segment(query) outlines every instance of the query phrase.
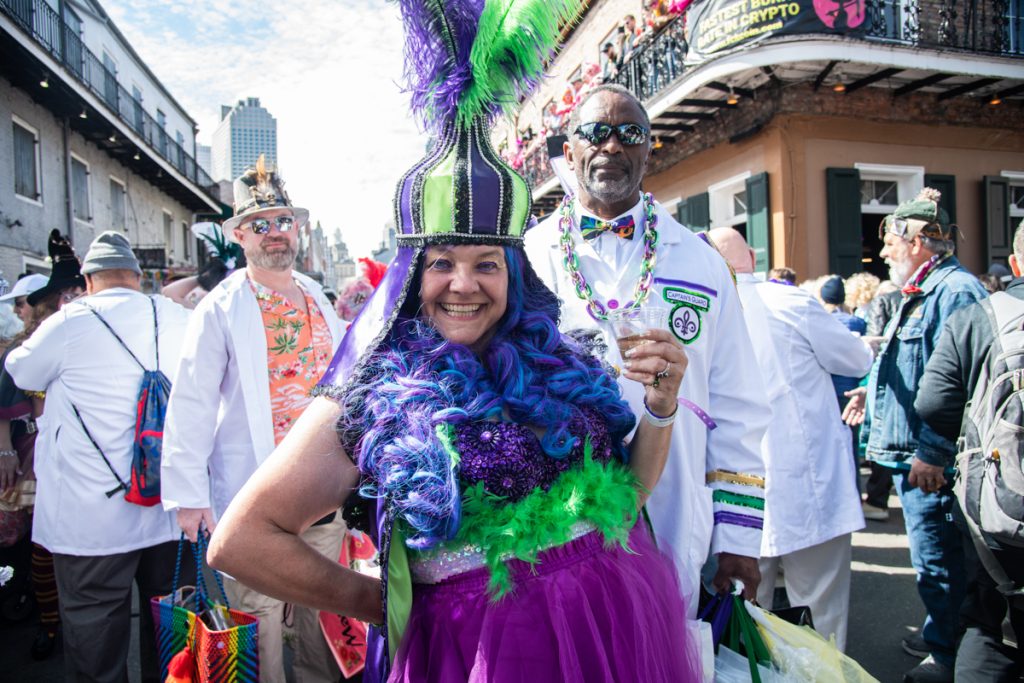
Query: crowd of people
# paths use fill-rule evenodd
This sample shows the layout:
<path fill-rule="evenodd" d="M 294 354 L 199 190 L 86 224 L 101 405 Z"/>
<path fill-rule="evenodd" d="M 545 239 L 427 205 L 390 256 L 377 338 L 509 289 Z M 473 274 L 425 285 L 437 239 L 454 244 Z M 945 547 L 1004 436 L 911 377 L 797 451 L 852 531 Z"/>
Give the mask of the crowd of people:
<path fill-rule="evenodd" d="M 219 279 L 181 286 L 186 304 L 141 292 L 141 269 L 126 238 L 114 231 L 100 233 L 80 260 L 59 232 L 50 236 L 51 276 L 19 279 L 9 296 L 25 326 L 5 354 L 0 382 L 0 489 L 33 496 L 32 571 L 41 619 L 40 657 L 62 636 L 68 681 L 126 681 L 133 583 L 143 604 L 197 578 L 188 562 L 175 580 L 179 536 L 210 538 L 209 564 L 223 573 L 231 605 L 258 618 L 260 681 L 285 681 L 283 621 L 292 622 L 296 681 L 337 681 L 339 666 L 318 622 L 318 610 L 353 617 L 369 624 L 364 681 L 703 681 L 709 677 L 709 627 L 695 618 L 702 595 L 735 590 L 771 610 L 781 574 L 790 604 L 809 607 L 816 629 L 842 651 L 848 642 L 852 534 L 885 513 L 891 485 L 899 496 L 926 620 L 901 646 L 923 657 L 905 678 L 913 682 L 1016 680 L 1021 655 L 1002 641 L 1004 617 L 1020 632 L 1024 610 L 1001 592 L 1022 580 L 1019 548 L 993 543 L 995 563 L 1010 577 L 993 577 L 990 558 L 971 536 L 951 484 L 960 423 L 996 338 L 987 291 L 955 258 L 955 230 L 932 189 L 901 205 L 879 225 L 892 290 L 865 273 L 797 287 L 797 273 L 784 267 L 757 278 L 754 252 L 732 227 L 694 234 L 641 188 L 651 151 L 649 114 L 628 89 L 607 83 L 590 89 L 571 113 L 564 153 L 579 186 L 552 215 L 529 229 L 529 189 L 475 130 L 486 112 L 450 96 L 432 101 L 429 121 L 442 124 L 428 156 L 402 177 L 396 194 L 397 256 L 349 300 L 358 306 L 347 329 L 319 284 L 295 270 L 297 228 L 309 218 L 262 159 L 234 182 L 234 214 L 218 230 L 241 254 Z M 155 369 L 170 378 L 157 505 L 138 504 L 128 495 L 140 376 Z M 368 532 L 377 547 L 379 574 L 362 574 L 337 561 L 348 529 Z M 160 677 L 152 615 L 142 608 L 139 621 L 142 681 Z M 1023 299 L 1024 223 L 1015 234 L 1009 299 Z M 422 92 L 444 91 L 451 63 L 441 60 L 419 75 Z M 862 501 L 856 465 L 860 443 L 874 468 Z"/>

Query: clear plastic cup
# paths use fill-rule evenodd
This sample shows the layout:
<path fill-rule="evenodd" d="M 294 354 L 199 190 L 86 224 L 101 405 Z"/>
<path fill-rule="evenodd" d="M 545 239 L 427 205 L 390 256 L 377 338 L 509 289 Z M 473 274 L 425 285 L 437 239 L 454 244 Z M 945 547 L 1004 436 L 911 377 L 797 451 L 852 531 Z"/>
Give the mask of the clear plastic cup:
<path fill-rule="evenodd" d="M 623 358 L 626 358 L 626 353 L 631 349 L 651 341 L 645 335 L 649 330 L 665 328 L 668 313 L 664 308 L 652 306 L 643 306 L 638 308 L 628 308 L 611 310 L 607 315 L 608 321 L 612 326 L 617 344 Z"/>

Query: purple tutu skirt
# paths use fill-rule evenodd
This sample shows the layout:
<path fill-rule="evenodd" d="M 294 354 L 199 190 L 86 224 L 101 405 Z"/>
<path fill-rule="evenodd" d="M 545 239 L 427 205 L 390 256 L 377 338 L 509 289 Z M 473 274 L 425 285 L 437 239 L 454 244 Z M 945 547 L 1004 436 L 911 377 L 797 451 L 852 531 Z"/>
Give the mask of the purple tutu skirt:
<path fill-rule="evenodd" d="M 601 533 L 593 532 L 564 545 L 541 552 L 536 566 L 517 560 L 509 561 L 514 591 L 496 603 L 490 601 L 486 589 L 488 574 L 486 567 L 473 570 L 432 585 L 416 584 L 408 628 L 398 650 L 389 681 L 398 682 L 544 683 L 548 682 L 609 683 L 613 682 L 684 683 L 701 681 L 698 645 L 689 639 L 685 622 L 686 610 L 672 561 L 655 547 L 644 525 L 638 524 L 629 534 L 630 554 L 617 545 L 606 549 Z"/>

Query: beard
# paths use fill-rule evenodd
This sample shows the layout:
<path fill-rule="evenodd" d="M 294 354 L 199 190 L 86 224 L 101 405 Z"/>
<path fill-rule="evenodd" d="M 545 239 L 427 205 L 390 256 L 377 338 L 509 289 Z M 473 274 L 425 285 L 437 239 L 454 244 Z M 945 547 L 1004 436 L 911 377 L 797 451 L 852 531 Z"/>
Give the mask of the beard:
<path fill-rule="evenodd" d="M 615 204 L 637 196 L 639 191 L 639 185 L 635 180 L 632 173 L 626 172 L 621 177 L 613 179 L 596 179 L 596 172 L 599 168 L 590 167 L 585 175 L 579 178 L 581 184 L 589 195 L 606 204 Z"/>
<path fill-rule="evenodd" d="M 289 270 L 294 266 L 296 255 L 296 248 L 285 242 L 287 249 L 269 252 L 264 249 L 267 245 L 281 244 L 281 242 L 264 242 L 250 252 L 246 252 L 246 260 L 261 269 L 274 271 Z"/>
<path fill-rule="evenodd" d="M 902 287 L 906 284 L 912 273 L 910 269 L 910 264 L 903 262 L 888 261 L 889 271 L 889 279 L 893 282 Z"/>

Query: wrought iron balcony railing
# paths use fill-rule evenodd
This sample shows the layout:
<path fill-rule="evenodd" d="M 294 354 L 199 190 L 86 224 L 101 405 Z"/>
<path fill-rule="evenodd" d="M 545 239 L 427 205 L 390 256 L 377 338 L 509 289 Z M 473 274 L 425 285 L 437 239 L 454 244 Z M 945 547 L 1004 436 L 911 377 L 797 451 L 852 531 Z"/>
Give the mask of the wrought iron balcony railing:
<path fill-rule="evenodd" d="M 861 31 L 853 35 L 863 41 L 989 54 L 1001 56 L 1024 57 L 1024 0 L 913 0 L 860 0 L 865 3 L 866 19 Z M 628 88 L 646 103 L 672 86 L 686 73 L 688 67 L 684 65 L 688 47 L 684 29 L 686 20 L 681 17 L 673 20 L 651 39 L 639 46 L 618 72 L 613 81 Z M 524 173 L 534 188 L 554 177 L 548 165 L 546 145 L 538 144 L 524 157 Z"/>
<path fill-rule="evenodd" d="M 180 173 L 214 199 L 214 182 L 189 153 L 175 140 L 171 139 L 167 132 L 117 80 L 116 76 L 83 44 L 78 32 L 69 27 L 44 0 L 0 0 L 0 8 L 40 45 L 65 67 L 67 72 L 101 99 L 109 110 L 141 137 L 151 150 L 174 166 Z"/>

